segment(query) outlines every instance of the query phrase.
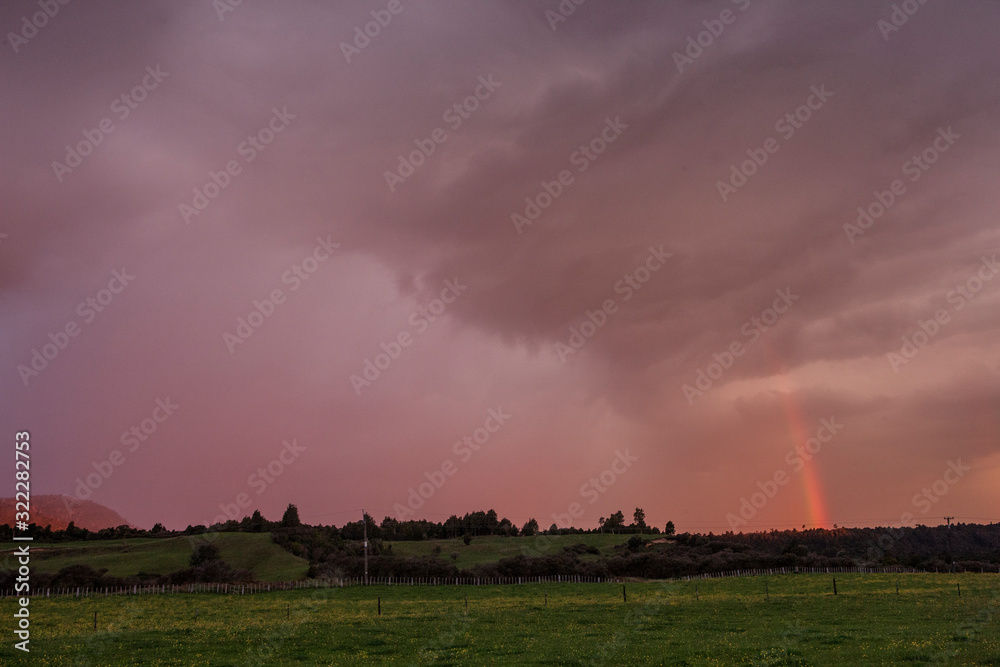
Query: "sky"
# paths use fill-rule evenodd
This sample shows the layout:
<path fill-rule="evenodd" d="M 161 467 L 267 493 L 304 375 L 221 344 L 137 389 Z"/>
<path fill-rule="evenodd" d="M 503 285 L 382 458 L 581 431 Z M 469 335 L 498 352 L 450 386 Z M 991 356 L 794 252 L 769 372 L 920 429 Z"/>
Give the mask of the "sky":
<path fill-rule="evenodd" d="M 514 522 L 592 528 L 611 513 L 643 507 L 648 524 L 698 532 L 845 525 L 939 525 L 947 515 L 969 522 L 1000 521 L 1000 229 L 997 4 L 985 1 L 800 3 L 780 0 L 685 2 L 468 1 L 51 3 L 16 0 L 0 7 L 0 108 L 2 127 L 0 250 L 0 418 L 8 443 L 19 430 L 31 433 L 31 491 L 93 500 L 115 509 L 136 526 L 206 524 L 258 510 L 274 520 L 293 502 L 305 522 L 343 525 L 361 515 L 434 520 L 491 508 Z M 14 447 L 0 461 L 6 495 L 14 496 Z"/>

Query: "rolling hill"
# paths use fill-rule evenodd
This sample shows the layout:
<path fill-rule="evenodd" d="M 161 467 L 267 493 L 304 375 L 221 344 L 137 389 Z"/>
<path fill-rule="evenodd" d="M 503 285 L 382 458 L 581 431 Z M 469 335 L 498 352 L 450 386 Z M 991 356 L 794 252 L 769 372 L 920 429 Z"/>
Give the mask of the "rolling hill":
<path fill-rule="evenodd" d="M 123 578 L 145 573 L 167 574 L 188 567 L 194 544 L 184 536 L 166 538 L 147 538 L 112 540 L 98 540 L 57 543 L 36 543 L 31 549 L 33 571 L 53 573 L 72 565 L 86 565 L 96 570 L 107 569 L 109 575 Z M 288 581 L 303 578 L 308 567 L 307 561 L 292 554 L 273 543 L 269 533 L 217 533 L 214 540 L 223 560 L 234 568 L 250 570 L 258 581 Z M 0 569 L 16 569 L 16 563 L 8 550 L 0 560 Z"/>
<path fill-rule="evenodd" d="M 49 524 L 53 530 L 63 530 L 72 521 L 78 527 L 93 531 L 125 525 L 130 525 L 128 521 L 115 511 L 98 503 L 87 500 L 81 501 L 69 496 L 61 495 L 33 495 L 30 504 L 30 522 L 43 527 Z M 14 525 L 16 503 L 15 498 L 0 498 L 0 524 Z"/>

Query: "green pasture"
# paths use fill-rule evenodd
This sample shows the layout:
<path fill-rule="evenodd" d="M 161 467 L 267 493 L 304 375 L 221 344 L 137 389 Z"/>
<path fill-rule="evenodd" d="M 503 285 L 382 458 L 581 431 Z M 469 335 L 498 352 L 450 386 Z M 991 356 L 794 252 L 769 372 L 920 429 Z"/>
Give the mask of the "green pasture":
<path fill-rule="evenodd" d="M 31 546 L 31 569 L 36 572 L 56 572 L 68 566 L 82 564 L 98 570 L 106 568 L 111 576 L 126 577 L 144 573 L 167 574 L 187 567 L 196 540 L 208 539 L 219 546 L 221 558 L 235 568 L 251 570 L 258 581 L 289 581 L 303 578 L 308 568 L 307 560 L 295 556 L 271 541 L 270 533 L 215 533 L 207 536 L 88 541 L 64 543 L 38 543 Z M 5 569 L 15 569 L 16 565 L 7 562 Z M 8 552 L 2 561 L 10 560 Z"/>
<path fill-rule="evenodd" d="M 0 616 L 8 627 L 0 653 L 0 664 L 85 665 L 635 665 L 1000 665 L 1000 574 L 836 575 L 838 595 L 832 594 L 832 575 L 794 575 L 625 584 L 627 601 L 623 600 L 622 584 L 536 584 L 513 586 L 384 586 L 306 589 L 242 596 L 215 594 L 174 594 L 119 597 L 36 599 L 31 602 L 31 658 L 13 649 L 13 599 L 0 600 Z"/>
<path fill-rule="evenodd" d="M 573 535 L 542 535 L 531 537 L 516 537 L 485 536 L 473 538 L 468 546 L 460 539 L 452 539 L 384 542 L 384 546 L 390 546 L 393 554 L 400 557 L 432 556 L 436 549 L 440 549 L 440 557 L 451 560 L 461 569 L 495 562 L 501 559 L 523 555 L 534 557 L 558 553 L 562 548 L 580 544 L 597 547 L 603 556 L 613 554 L 613 546 L 627 542 L 630 535 L 596 533 Z M 599 558 L 595 555 L 582 554 L 584 561 L 589 557 Z M 458 554 L 455 559 L 451 554 Z"/>

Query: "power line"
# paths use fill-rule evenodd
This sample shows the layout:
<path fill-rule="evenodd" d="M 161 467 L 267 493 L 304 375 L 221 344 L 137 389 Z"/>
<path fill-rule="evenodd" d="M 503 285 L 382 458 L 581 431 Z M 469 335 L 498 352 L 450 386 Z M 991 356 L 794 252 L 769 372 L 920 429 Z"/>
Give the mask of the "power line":
<path fill-rule="evenodd" d="M 362 508 L 362 521 L 364 529 L 364 575 L 365 585 L 367 586 L 369 582 L 368 577 L 368 551 L 367 528 L 367 519 L 364 511 Z"/>
<path fill-rule="evenodd" d="M 951 522 L 955 517 L 951 516 L 942 517 L 947 521 L 948 528 L 947 532 L 948 544 L 948 555 L 951 562 L 951 569 L 954 573 L 954 558 L 952 554 L 951 529 Z"/>
<path fill-rule="evenodd" d="M 690 519 L 676 518 L 671 519 L 676 528 L 684 527 L 690 532 L 709 532 L 716 531 L 727 532 L 734 529 L 722 519 L 706 519 L 702 517 Z M 806 529 L 826 527 L 824 525 L 811 521 L 783 521 L 775 522 L 742 520 L 740 528 L 761 531 L 803 527 Z M 872 518 L 856 520 L 832 520 L 826 525 L 842 527 L 865 527 L 869 528 L 890 527 L 901 522 L 899 516 L 881 518 Z M 938 519 L 947 521 L 950 526 L 950 520 L 960 520 L 987 523 L 1000 523 L 1000 518 L 993 517 L 941 516 L 922 516 L 915 517 L 911 527 L 917 526 L 916 519 L 922 521 Z M 475 512 L 466 512 L 462 514 L 455 512 L 422 512 L 420 516 L 400 521 L 426 521 L 433 522 L 433 518 L 438 517 L 450 518 L 455 517 L 459 519 Z M 364 509 L 338 510 L 316 514 L 304 515 L 303 519 L 315 519 L 323 517 L 345 515 L 360 511 L 365 515 Z M 506 519 L 519 522 L 546 516 L 545 511 L 530 515 L 504 515 L 497 512 L 498 519 Z M 478 512 L 486 513 L 490 510 L 474 510 Z"/>

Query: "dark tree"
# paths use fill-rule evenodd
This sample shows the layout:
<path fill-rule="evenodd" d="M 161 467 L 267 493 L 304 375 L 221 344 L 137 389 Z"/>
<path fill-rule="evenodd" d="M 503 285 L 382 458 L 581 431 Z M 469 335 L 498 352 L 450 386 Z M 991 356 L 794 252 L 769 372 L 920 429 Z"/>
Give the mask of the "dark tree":
<path fill-rule="evenodd" d="M 524 524 L 521 530 L 521 536 L 533 536 L 537 534 L 539 529 L 538 523 L 536 519 L 532 518 Z"/>
<path fill-rule="evenodd" d="M 624 516 L 623 512 L 619 510 L 612 514 L 610 516 L 605 522 L 604 527 L 612 530 L 613 532 L 624 527 Z"/>
<path fill-rule="evenodd" d="M 498 514 L 492 509 L 486 513 L 485 522 L 485 528 L 491 535 L 496 533 L 499 525 Z"/>
<path fill-rule="evenodd" d="M 498 532 L 502 535 L 506 536 L 517 535 L 517 529 L 508 518 L 502 518 L 498 525 Z"/>
<path fill-rule="evenodd" d="M 634 525 L 641 530 L 645 530 L 647 526 L 645 522 L 645 511 L 641 508 L 637 507 L 635 510 L 633 515 Z"/>
<path fill-rule="evenodd" d="M 297 508 L 294 504 L 289 503 L 281 519 L 281 527 L 286 528 L 291 528 L 300 526 L 301 524 Z"/>
<path fill-rule="evenodd" d="M 189 563 L 193 568 L 213 561 L 221 560 L 221 556 L 217 545 L 205 543 L 197 546 L 189 559 Z"/>
<path fill-rule="evenodd" d="M 249 524 L 250 532 L 266 532 L 267 520 L 262 515 L 259 510 L 255 510 L 250 519 Z"/>
<path fill-rule="evenodd" d="M 665 531 L 664 531 L 666 535 L 675 535 L 675 527 L 672 521 L 668 521 L 665 527 Z"/>

